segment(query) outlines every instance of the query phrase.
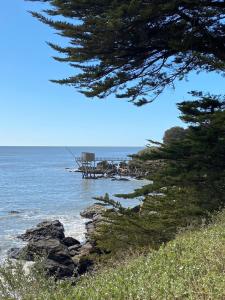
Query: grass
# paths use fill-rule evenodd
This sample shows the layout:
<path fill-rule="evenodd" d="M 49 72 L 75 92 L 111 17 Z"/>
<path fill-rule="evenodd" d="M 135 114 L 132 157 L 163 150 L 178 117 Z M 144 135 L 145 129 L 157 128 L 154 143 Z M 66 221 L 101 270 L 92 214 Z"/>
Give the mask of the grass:
<path fill-rule="evenodd" d="M 76 286 L 71 286 L 68 282 L 56 283 L 52 280 L 46 281 L 38 272 L 27 276 L 23 274 L 21 270 L 10 273 L 7 269 L 0 269 L 0 278 L 4 278 L 4 287 L 0 285 L 0 300 L 7 300 L 17 299 L 26 300 L 110 300 L 141 299 L 139 300 L 190 299 L 200 300 L 203 299 L 225 299 L 225 212 L 221 212 L 217 217 L 216 221 L 211 225 L 199 230 L 186 232 L 181 234 L 173 241 L 162 247 L 157 251 L 153 251 L 147 255 L 140 255 L 135 258 L 131 258 L 125 263 L 121 263 L 113 268 L 109 267 L 94 275 L 86 276 L 80 279 Z M 8 293 L 6 290 L 6 285 L 8 285 Z"/>

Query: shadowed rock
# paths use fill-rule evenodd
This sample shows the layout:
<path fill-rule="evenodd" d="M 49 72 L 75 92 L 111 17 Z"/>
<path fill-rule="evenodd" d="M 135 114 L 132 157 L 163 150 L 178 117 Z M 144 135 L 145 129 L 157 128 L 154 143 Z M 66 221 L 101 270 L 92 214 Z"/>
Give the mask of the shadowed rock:
<path fill-rule="evenodd" d="M 28 229 L 25 233 L 18 236 L 18 238 L 22 239 L 24 241 L 38 240 L 44 238 L 50 238 L 57 239 L 61 240 L 65 238 L 64 232 L 64 228 L 61 222 L 57 220 L 53 221 L 46 221 L 39 223 L 36 227 L 32 229 Z"/>
<path fill-rule="evenodd" d="M 74 246 L 75 245 L 80 245 L 80 242 L 72 237 L 65 237 L 61 242 L 68 247 Z"/>
<path fill-rule="evenodd" d="M 21 239 L 28 242 L 22 249 L 16 248 L 12 248 L 8 253 L 9 258 L 18 259 L 34 262 L 41 260 L 44 268 L 46 272 L 49 276 L 53 276 L 57 279 L 61 279 L 65 277 L 78 276 L 88 271 L 91 267 L 93 263 L 88 256 L 96 250 L 93 242 L 92 244 L 90 239 L 83 244 L 82 244 L 77 240 L 71 237 L 65 237 L 63 225 L 58 221 L 46 221 L 38 224 L 35 228 L 27 230 L 24 234 L 20 235 Z M 95 222 L 102 217 L 101 215 L 92 210 L 88 216 L 92 215 L 92 220 L 89 225 L 88 231 L 90 235 L 92 232 L 92 222 Z"/>
<path fill-rule="evenodd" d="M 78 276 L 77 275 L 77 267 L 76 269 L 73 260 L 71 264 L 66 264 L 68 265 L 62 264 L 51 259 L 46 259 L 43 261 L 45 272 L 46 270 L 47 275 L 52 276 L 53 276 L 57 279 L 62 279 L 66 277 Z"/>
<path fill-rule="evenodd" d="M 33 261 L 37 259 L 44 259 L 42 262 L 45 270 L 48 275 L 53 275 L 58 279 L 65 277 L 70 277 L 75 274 L 78 267 L 73 261 L 69 252 L 68 248 L 64 245 L 57 239 L 48 238 L 44 238 L 39 240 L 31 240 L 28 245 L 23 248 L 19 251 L 15 250 L 12 254 L 13 254 L 14 258 L 21 259 L 29 261 Z"/>
<path fill-rule="evenodd" d="M 39 257 L 48 257 L 53 255 L 58 256 L 63 256 L 64 258 L 69 257 L 69 253 L 68 248 L 59 241 L 60 240 L 49 238 L 42 238 L 44 239 L 30 241 L 26 246 L 21 249 L 20 254 L 20 258 L 24 259 L 25 260 L 32 261 Z M 59 260 L 60 258 L 56 259 Z"/>

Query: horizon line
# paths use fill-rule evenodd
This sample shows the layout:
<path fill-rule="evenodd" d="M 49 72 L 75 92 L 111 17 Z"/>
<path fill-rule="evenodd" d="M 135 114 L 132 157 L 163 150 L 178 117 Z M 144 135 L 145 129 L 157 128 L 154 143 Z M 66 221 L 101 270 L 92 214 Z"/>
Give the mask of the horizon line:
<path fill-rule="evenodd" d="M 137 145 L 132 146 L 128 145 L 128 146 L 123 145 L 125 146 L 112 145 L 108 146 L 104 145 L 91 146 L 79 145 L 80 146 L 71 145 L 67 146 L 69 145 L 0 145 L 0 147 L 66 147 L 64 148 L 69 147 L 92 147 L 92 148 L 96 147 L 100 147 L 104 148 L 109 147 L 122 147 L 133 148 L 146 147 L 146 145 L 141 145 L 143 146 Z"/>

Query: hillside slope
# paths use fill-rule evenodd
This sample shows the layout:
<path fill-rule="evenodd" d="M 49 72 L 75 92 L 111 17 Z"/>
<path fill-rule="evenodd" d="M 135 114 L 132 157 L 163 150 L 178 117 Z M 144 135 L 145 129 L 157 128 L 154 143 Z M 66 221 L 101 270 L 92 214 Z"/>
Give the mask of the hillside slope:
<path fill-rule="evenodd" d="M 160 248 L 160 250 L 151 252 L 147 256 L 141 255 L 136 258 L 131 258 L 126 264 L 120 265 L 114 268 L 108 268 L 93 276 L 83 277 L 74 288 L 66 283 L 55 283 L 42 278 L 36 278 L 34 274 L 28 278 L 19 271 L 13 273 L 13 277 L 5 270 L 0 270 L 0 274 L 5 278 L 5 284 L 7 281 L 11 291 L 7 296 L 0 283 L 0 291 L 1 299 L 44 300 L 116 300 L 133 299 L 148 300 L 153 299 L 158 300 L 171 299 L 210 299 L 214 300 L 221 299 L 225 299 L 225 212 L 218 215 L 216 222 L 213 224 L 200 230 L 186 232 L 178 236 L 175 240 Z"/>
<path fill-rule="evenodd" d="M 142 256 L 132 261 L 125 266 L 121 266 L 113 270 L 108 270 L 98 275 L 94 278 L 89 278 L 80 282 L 78 286 L 74 291 L 74 299 L 118 299 L 139 299 L 143 300 L 156 299 L 214 299 L 225 299 L 225 214 L 224 212 L 219 215 L 215 224 L 203 229 L 194 232 L 190 231 L 177 237 L 174 241 L 170 242 L 165 246 L 161 247 L 159 251 L 155 251 L 146 257 Z"/>

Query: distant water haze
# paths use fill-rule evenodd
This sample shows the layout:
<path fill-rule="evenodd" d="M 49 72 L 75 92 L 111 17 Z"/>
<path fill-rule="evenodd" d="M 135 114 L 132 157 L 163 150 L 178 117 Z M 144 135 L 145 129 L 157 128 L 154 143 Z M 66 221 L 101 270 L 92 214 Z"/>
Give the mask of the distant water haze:
<path fill-rule="evenodd" d="M 76 168 L 74 159 L 70 153 L 63 147 L 0 147 L 0 252 L 0 261 L 4 258 L 8 249 L 15 247 L 22 243 L 16 239 L 17 235 L 23 232 L 27 229 L 46 219 L 59 219 L 65 226 L 66 234 L 82 240 L 84 237 L 84 222 L 86 221 L 79 216 L 80 211 L 89 205 L 94 203 L 92 197 L 104 195 L 106 192 L 112 195 L 119 193 L 123 193 L 130 192 L 144 184 L 142 181 L 133 180 L 124 182 L 116 181 L 111 181 L 110 179 L 88 180 L 83 180 L 80 173 L 69 172 L 66 168 Z M 139 147 L 69 147 L 74 155 L 78 156 L 83 152 L 94 152 L 99 157 L 125 157 L 130 154 L 133 154 L 142 149 Z M 122 200 L 125 205 L 135 205 L 138 200 Z"/>

